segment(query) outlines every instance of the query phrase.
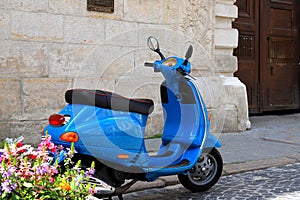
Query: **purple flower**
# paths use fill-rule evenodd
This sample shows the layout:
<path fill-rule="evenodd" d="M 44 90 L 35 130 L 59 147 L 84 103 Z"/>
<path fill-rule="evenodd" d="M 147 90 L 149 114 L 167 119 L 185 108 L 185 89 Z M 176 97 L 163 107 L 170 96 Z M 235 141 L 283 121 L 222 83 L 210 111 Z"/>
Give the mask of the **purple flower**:
<path fill-rule="evenodd" d="M 11 193 L 11 190 L 13 189 L 11 189 L 9 180 L 4 180 L 6 181 L 2 182 L 2 184 L 1 184 L 3 188 L 4 192 Z"/>

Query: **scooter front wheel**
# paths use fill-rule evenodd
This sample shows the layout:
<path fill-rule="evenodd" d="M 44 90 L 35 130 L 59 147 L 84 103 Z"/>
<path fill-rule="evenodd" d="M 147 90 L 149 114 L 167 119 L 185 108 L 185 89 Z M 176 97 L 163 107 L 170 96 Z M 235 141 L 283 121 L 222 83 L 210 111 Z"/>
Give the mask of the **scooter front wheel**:
<path fill-rule="evenodd" d="M 217 149 L 213 148 L 210 152 L 206 153 L 205 152 L 201 155 L 192 169 L 186 174 L 179 174 L 178 177 L 179 180 L 182 185 L 193 192 L 202 192 L 207 190 L 217 183 L 222 173 L 223 167 L 223 161 L 221 156 Z"/>

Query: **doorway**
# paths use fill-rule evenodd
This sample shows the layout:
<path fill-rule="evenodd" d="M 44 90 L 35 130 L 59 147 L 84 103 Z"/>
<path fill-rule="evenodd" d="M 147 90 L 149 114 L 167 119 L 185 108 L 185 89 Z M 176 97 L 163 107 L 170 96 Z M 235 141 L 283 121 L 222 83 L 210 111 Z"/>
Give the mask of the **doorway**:
<path fill-rule="evenodd" d="M 235 75 L 246 85 L 247 89 L 249 110 L 250 114 L 260 113 L 268 111 L 286 110 L 293 109 L 299 109 L 299 48 L 299 12 L 300 14 L 299 3 L 295 0 L 237 0 L 236 4 L 239 9 L 239 15 L 237 20 L 233 23 L 233 27 L 239 29 L 239 39 L 238 48 L 234 50 L 234 55 L 238 57 L 239 63 L 239 68 Z"/>

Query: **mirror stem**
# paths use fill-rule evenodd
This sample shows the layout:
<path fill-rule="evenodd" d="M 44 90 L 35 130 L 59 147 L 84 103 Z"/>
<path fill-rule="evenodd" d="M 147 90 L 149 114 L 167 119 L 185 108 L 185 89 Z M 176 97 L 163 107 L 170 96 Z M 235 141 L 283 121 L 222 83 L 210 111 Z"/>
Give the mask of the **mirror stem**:
<path fill-rule="evenodd" d="M 166 59 L 165 58 L 163 54 L 161 53 L 160 49 L 155 50 L 156 53 L 158 53 L 161 59 L 162 60 Z"/>

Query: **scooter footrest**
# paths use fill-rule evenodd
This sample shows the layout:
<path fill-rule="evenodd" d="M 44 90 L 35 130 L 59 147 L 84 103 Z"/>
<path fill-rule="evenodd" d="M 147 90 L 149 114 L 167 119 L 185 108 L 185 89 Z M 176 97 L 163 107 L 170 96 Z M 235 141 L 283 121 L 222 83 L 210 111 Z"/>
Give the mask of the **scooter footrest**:
<path fill-rule="evenodd" d="M 188 160 L 182 160 L 182 161 L 176 164 L 167 166 L 163 168 L 178 168 L 190 165 L 190 161 Z"/>
<path fill-rule="evenodd" d="M 159 155 L 154 155 L 150 157 L 157 158 L 161 158 L 170 156 L 175 152 L 171 151 L 168 151 L 163 154 Z"/>

